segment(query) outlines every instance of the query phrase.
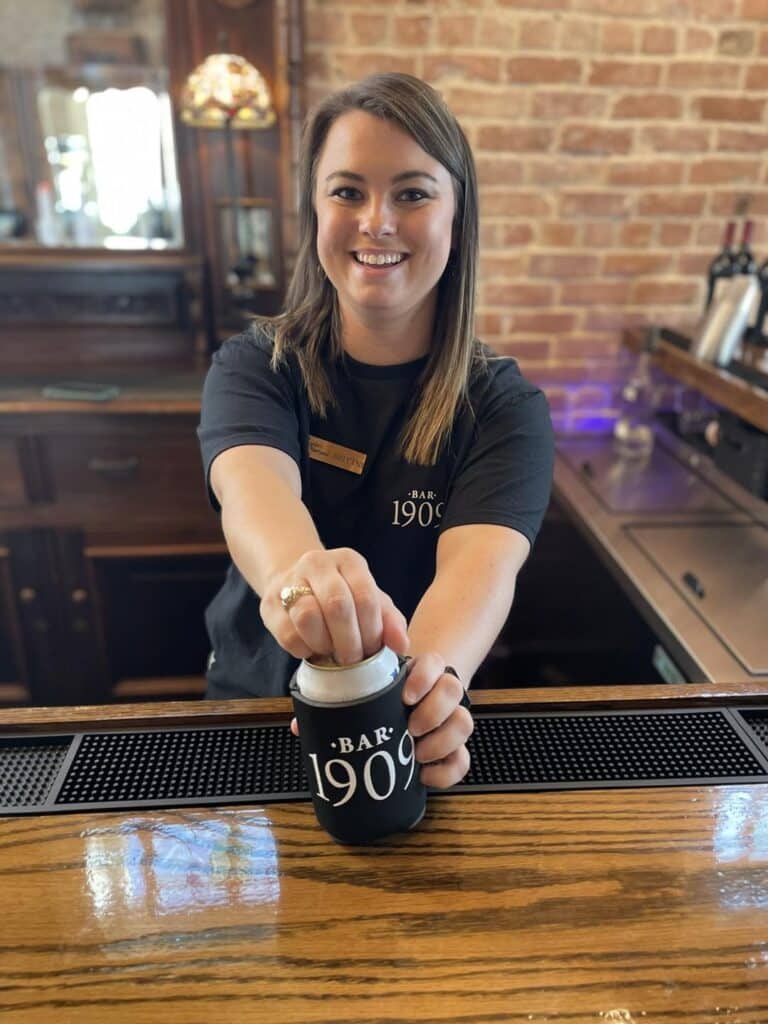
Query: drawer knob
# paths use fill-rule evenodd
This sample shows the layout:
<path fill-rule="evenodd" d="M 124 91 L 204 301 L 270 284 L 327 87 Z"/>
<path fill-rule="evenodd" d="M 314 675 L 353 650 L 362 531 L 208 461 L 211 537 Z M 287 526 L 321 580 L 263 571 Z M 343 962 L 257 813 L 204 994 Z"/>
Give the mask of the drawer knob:
<path fill-rule="evenodd" d="M 37 597 L 37 593 L 35 589 L 31 587 L 22 587 L 19 592 L 19 598 L 22 603 L 29 604 L 35 601 Z"/>
<path fill-rule="evenodd" d="M 89 460 L 88 465 L 88 469 L 93 472 L 108 475 L 127 475 L 132 473 L 139 467 L 139 459 L 136 455 L 121 459 L 107 459 L 96 457 Z"/>
<path fill-rule="evenodd" d="M 72 591 L 71 596 L 73 603 L 78 604 L 84 603 L 88 598 L 88 591 L 82 588 L 77 588 Z"/>

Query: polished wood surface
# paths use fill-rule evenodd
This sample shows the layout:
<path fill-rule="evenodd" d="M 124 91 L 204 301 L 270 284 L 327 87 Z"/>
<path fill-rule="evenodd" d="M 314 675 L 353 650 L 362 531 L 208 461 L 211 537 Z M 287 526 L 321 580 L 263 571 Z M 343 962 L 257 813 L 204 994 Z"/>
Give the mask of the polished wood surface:
<path fill-rule="evenodd" d="M 286 1024 L 373 1022 L 559 1022 L 571 1024 L 766 1024 L 768 1008 L 768 785 L 501 794 L 433 794 L 419 829 L 366 848 L 341 847 L 324 835 L 308 803 L 0 819 L 0 889 L 4 901 L 0 938 L 0 1020 L 9 1024 L 100 1024 L 107 1019 L 138 1024 L 253 1021 Z M 210 721 L 227 720 L 239 705 L 269 704 L 276 714 L 287 701 L 207 704 Z M 525 691 L 506 691 L 506 702 L 522 702 Z M 479 705 L 494 705 L 491 693 L 477 696 Z M 7 731 L 8 718 L 20 712 L 3 712 L 0 730 Z M 167 704 L 164 721 L 174 716 L 174 705 Z"/>
<path fill-rule="evenodd" d="M 288 698 L 208 701 L 172 701 L 115 705 L 10 708 L 0 710 L 0 734 L 22 734 L 36 731 L 67 732 L 96 728 L 141 728 L 151 726 L 178 726 L 199 724 L 214 716 L 217 724 L 242 724 L 257 717 L 262 721 L 283 719 L 290 715 L 292 704 Z M 755 683 L 616 686 L 540 687 L 509 689 L 469 690 L 474 710 L 507 710 L 518 711 L 547 710 L 583 710 L 599 706 L 604 709 L 701 706 L 731 706 L 768 703 L 768 685 Z"/>

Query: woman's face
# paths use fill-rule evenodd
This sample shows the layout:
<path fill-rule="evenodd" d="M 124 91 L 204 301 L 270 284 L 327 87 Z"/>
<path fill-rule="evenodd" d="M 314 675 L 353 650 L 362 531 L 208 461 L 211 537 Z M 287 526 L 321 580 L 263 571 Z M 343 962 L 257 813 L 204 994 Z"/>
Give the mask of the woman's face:
<path fill-rule="evenodd" d="M 435 303 L 437 284 L 449 259 L 455 203 L 452 179 L 445 167 L 425 152 L 411 136 L 392 123 L 356 109 L 339 117 L 330 128 L 318 162 L 315 201 L 318 225 L 317 246 L 319 261 L 336 289 L 343 312 L 348 311 L 365 320 L 392 320 L 424 312 L 424 303 Z"/>

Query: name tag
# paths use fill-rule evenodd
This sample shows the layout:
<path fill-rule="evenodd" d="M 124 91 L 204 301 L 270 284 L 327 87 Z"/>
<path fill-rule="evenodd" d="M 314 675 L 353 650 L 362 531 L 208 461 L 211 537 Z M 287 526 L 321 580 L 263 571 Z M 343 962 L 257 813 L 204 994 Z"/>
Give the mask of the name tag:
<path fill-rule="evenodd" d="M 362 474 L 366 459 L 366 454 L 354 450 L 314 436 L 310 435 L 309 440 L 309 458 L 359 475 Z"/>

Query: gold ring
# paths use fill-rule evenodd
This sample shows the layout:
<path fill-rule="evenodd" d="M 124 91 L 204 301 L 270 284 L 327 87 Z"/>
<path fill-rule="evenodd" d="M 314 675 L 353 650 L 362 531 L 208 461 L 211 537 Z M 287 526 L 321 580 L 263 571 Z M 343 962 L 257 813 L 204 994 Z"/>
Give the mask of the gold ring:
<path fill-rule="evenodd" d="M 309 585 L 299 585 L 287 586 L 281 589 L 280 594 L 280 599 L 283 607 L 287 612 L 300 596 L 313 596 L 313 591 Z"/>

